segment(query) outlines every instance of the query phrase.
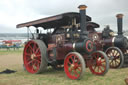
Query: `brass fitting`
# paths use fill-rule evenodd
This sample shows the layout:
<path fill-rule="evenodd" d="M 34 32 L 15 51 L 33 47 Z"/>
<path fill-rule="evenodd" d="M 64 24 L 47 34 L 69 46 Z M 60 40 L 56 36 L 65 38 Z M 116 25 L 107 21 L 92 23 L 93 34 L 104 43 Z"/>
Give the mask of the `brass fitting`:
<path fill-rule="evenodd" d="M 80 5 L 78 8 L 81 10 L 84 10 L 88 7 L 85 5 Z"/>
<path fill-rule="evenodd" d="M 117 18 L 121 18 L 125 15 L 121 14 L 117 14 L 116 16 Z"/>

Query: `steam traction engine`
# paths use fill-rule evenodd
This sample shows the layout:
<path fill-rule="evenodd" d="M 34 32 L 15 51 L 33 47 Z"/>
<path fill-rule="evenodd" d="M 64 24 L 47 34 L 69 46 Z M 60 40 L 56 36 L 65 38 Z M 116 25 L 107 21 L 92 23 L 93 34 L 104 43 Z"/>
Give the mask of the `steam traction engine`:
<path fill-rule="evenodd" d="M 88 22 L 87 25 L 87 29 L 89 33 L 89 35 L 88 36 L 95 42 L 97 50 L 101 50 L 105 52 L 106 52 L 107 55 L 109 59 L 109 62 L 110 68 L 116 68 L 127 67 L 128 65 L 128 51 L 127 53 L 128 45 L 128 39 L 123 35 L 122 28 L 122 20 L 123 14 L 119 14 L 115 17 L 117 17 L 118 34 L 116 35 L 113 30 L 111 30 L 109 26 L 106 26 L 102 32 L 96 32 L 98 31 L 94 30 L 100 26 L 96 23 L 92 22 Z"/>
<path fill-rule="evenodd" d="M 109 68 L 109 64 L 107 55 L 104 52 L 100 51 L 96 51 L 96 46 L 94 42 L 88 37 L 87 27 L 86 26 L 86 22 L 87 22 L 91 21 L 91 17 L 87 16 L 85 11 L 86 7 L 85 5 L 81 5 L 80 7 L 79 5 L 80 13 L 74 12 L 66 13 L 50 17 L 33 21 L 17 25 L 17 28 L 35 26 L 37 29 L 38 38 L 37 36 L 36 39 L 32 39 L 26 43 L 24 50 L 23 57 L 24 65 L 26 69 L 28 72 L 33 74 L 40 73 L 44 71 L 45 71 L 46 67 L 49 65 L 53 67 L 58 68 L 63 65 L 64 66 L 64 70 L 67 76 L 71 79 L 79 79 L 83 74 L 85 70 L 85 67 L 89 67 L 90 71 L 94 74 L 99 75 L 103 75 L 107 73 Z M 48 29 L 52 29 L 54 30 L 46 33 L 48 34 L 45 34 L 39 33 L 38 27 L 42 27 L 45 29 L 50 30 Z M 79 29 L 78 23 L 80 23 L 80 27 Z"/>

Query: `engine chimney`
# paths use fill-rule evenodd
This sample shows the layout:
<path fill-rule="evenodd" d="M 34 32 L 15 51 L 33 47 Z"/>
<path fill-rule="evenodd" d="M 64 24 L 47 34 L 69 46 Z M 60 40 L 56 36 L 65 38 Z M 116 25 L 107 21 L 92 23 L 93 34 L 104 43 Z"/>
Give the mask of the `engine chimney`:
<path fill-rule="evenodd" d="M 123 19 L 122 21 L 123 15 L 124 14 L 118 14 L 116 15 L 117 19 L 117 25 L 118 31 L 118 35 L 123 35 L 122 29 L 122 25 Z"/>
<path fill-rule="evenodd" d="M 86 10 L 87 6 L 85 5 L 81 5 L 78 7 L 80 11 L 80 24 L 81 34 L 83 35 L 87 35 L 86 20 Z"/>

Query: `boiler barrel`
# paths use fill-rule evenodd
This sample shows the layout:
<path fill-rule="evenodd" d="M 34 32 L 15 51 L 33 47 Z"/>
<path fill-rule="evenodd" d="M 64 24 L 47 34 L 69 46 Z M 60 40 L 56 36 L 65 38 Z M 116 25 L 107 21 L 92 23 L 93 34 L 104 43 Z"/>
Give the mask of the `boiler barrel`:
<path fill-rule="evenodd" d="M 95 46 L 93 42 L 89 39 L 85 39 L 84 41 L 79 41 L 75 42 L 72 44 L 73 43 L 68 43 L 64 45 L 65 49 L 67 49 L 67 51 L 76 51 L 76 52 L 89 54 L 93 52 L 95 50 Z"/>

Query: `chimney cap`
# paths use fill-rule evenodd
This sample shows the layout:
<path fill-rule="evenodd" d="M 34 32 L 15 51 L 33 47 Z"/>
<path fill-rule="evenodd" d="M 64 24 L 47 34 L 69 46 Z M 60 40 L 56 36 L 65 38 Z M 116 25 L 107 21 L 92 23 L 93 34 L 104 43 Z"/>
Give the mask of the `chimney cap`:
<path fill-rule="evenodd" d="M 121 14 L 117 14 L 116 16 L 117 18 L 121 18 L 125 15 Z"/>
<path fill-rule="evenodd" d="M 81 10 L 84 10 L 88 7 L 85 5 L 80 5 L 78 8 Z"/>

